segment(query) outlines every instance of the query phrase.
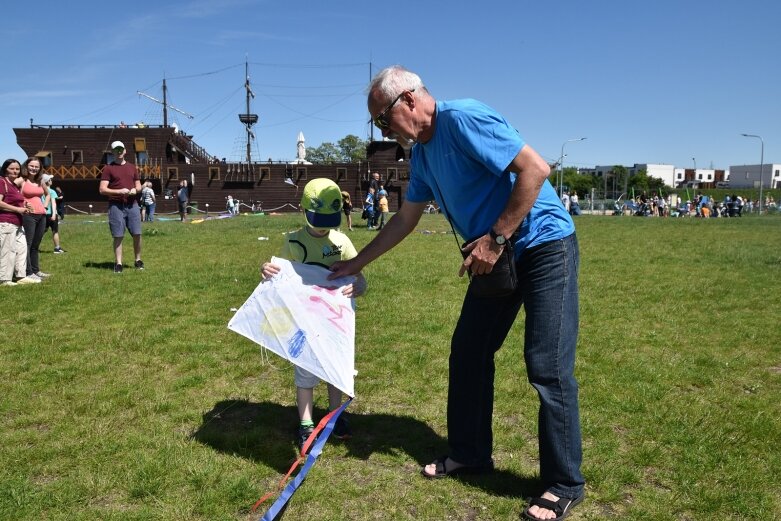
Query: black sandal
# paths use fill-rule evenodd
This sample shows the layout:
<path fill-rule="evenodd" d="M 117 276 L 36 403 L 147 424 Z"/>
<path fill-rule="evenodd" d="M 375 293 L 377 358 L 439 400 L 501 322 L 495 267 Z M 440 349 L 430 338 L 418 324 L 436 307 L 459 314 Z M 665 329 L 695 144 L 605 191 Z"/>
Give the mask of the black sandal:
<path fill-rule="evenodd" d="M 578 498 L 571 499 L 562 497 L 556 502 L 540 497 L 535 498 L 530 500 L 529 505 L 523 512 L 523 517 L 528 520 L 535 521 L 542 521 L 541 519 L 529 513 L 531 506 L 538 506 L 552 511 L 558 516 L 546 521 L 558 521 L 562 520 L 568 516 L 571 509 L 583 501 L 585 494 L 581 494 Z"/>
<path fill-rule="evenodd" d="M 490 473 L 494 470 L 494 464 L 492 459 L 488 465 L 468 466 L 462 466 L 448 470 L 446 466 L 446 461 L 450 458 L 446 455 L 438 458 L 432 462 L 435 466 L 435 474 L 429 474 L 425 472 L 425 465 L 421 470 L 421 474 L 428 479 L 441 479 L 449 476 L 462 475 L 474 475 Z"/>

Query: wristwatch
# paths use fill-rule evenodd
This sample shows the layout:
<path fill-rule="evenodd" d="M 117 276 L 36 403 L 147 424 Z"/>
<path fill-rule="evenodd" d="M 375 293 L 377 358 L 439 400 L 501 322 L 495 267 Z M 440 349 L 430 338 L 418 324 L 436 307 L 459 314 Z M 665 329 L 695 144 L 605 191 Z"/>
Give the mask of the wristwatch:
<path fill-rule="evenodd" d="M 492 227 L 489 231 L 490 236 L 494 241 L 497 245 L 504 246 L 507 241 L 507 240 L 503 235 L 497 234 Z"/>

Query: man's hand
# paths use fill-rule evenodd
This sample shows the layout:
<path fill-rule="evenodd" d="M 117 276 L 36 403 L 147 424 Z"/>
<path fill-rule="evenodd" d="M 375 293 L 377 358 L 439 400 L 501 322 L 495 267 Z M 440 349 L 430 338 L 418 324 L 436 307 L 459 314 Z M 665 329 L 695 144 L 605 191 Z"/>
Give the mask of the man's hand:
<path fill-rule="evenodd" d="M 461 277 L 468 271 L 476 275 L 481 275 L 490 273 L 502 252 L 504 246 L 497 245 L 490 235 L 486 234 L 465 246 L 462 250 L 466 257 L 459 270 L 459 277 Z"/>
<path fill-rule="evenodd" d="M 339 261 L 336 262 L 329 268 L 332 273 L 327 277 L 330 280 L 345 276 L 355 275 L 359 273 L 363 267 L 356 259 L 349 259 L 351 260 Z"/>

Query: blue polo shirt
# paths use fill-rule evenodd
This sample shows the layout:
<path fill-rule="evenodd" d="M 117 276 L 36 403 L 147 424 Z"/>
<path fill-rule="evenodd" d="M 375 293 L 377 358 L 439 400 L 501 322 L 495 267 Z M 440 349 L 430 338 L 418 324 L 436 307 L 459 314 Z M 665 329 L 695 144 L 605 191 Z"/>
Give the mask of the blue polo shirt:
<path fill-rule="evenodd" d="M 435 199 L 460 235 L 467 240 L 486 234 L 505 208 L 517 176 L 506 169 L 525 144 L 519 134 L 500 114 L 481 102 L 471 99 L 436 102 L 436 123 L 434 135 L 427 143 L 418 143 L 413 146 L 411 158 L 411 175 L 406 198 L 409 202 L 424 203 Z M 573 221 L 564 208 L 550 182 L 546 180 L 533 207 L 520 226 L 520 236 L 516 244 L 516 257 L 520 255 L 524 249 L 571 235 L 575 230 Z"/>

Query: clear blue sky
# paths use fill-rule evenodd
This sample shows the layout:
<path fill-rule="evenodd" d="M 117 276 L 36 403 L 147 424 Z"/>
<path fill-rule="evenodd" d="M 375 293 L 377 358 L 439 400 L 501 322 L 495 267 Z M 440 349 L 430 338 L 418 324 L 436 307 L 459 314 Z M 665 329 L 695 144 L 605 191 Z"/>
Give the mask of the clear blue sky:
<path fill-rule="evenodd" d="M 409 3 L 339 1 L 193 0 L 113 2 L 13 1 L 4 5 L 4 36 L 0 47 L 5 78 L 0 89 L 0 156 L 24 159 L 11 128 L 28 126 L 31 117 L 40 124 L 162 123 L 161 107 L 135 93 L 139 90 L 161 99 L 161 78 L 168 77 L 169 103 L 195 116 L 193 120 L 173 112 L 170 118 L 212 154 L 237 160 L 242 156 L 244 133 L 236 115 L 244 110 L 244 60 L 248 58 L 255 94 L 251 111 L 258 114 L 256 158 L 282 160 L 295 158 L 297 133 L 303 132 L 308 146 L 337 141 L 348 134 L 369 138 L 365 94 L 370 62 L 374 71 L 399 62 L 419 74 L 435 97 L 443 99 L 475 97 L 498 109 L 547 160 L 556 160 L 565 140 L 587 136 L 587 141 L 567 144 L 565 166 L 649 163 L 669 163 L 683 167 L 717 168 L 760 162 L 760 142 L 738 135 L 744 132 L 764 137 L 766 163 L 781 161 L 781 39 L 778 32 L 781 4 L 778 0 L 659 0 L 648 2 L 600 0 L 449 2 L 420 1 Z"/>

